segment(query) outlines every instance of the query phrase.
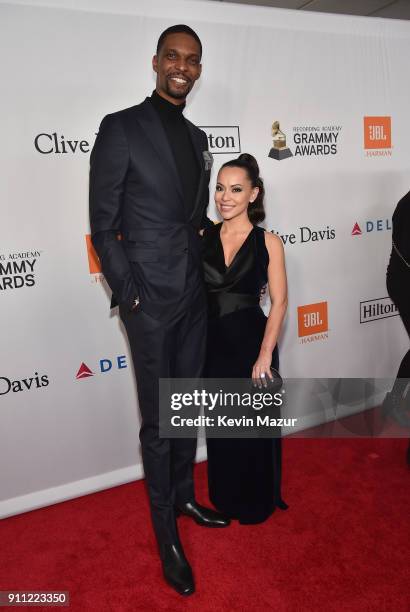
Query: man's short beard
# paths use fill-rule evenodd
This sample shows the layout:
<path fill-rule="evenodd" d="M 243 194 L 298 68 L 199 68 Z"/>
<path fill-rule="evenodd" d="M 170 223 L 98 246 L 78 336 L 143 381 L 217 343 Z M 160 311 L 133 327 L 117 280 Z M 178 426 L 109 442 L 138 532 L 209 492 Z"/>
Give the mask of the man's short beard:
<path fill-rule="evenodd" d="M 185 99 L 189 93 L 191 89 L 192 88 L 188 88 L 185 92 L 181 91 L 173 91 L 170 87 L 169 83 L 167 81 L 166 86 L 166 92 L 169 96 L 174 98 L 175 99 Z"/>

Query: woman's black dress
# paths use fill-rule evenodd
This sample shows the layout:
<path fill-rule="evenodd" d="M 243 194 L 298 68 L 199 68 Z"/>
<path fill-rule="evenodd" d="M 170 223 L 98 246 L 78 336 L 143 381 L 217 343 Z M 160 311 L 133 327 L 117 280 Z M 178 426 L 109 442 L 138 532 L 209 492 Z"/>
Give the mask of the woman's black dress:
<path fill-rule="evenodd" d="M 388 267 L 386 281 L 389 295 L 397 307 L 407 332 L 410 338 L 410 222 L 410 191 L 400 200 L 393 214 L 393 231 L 392 235 L 393 241 L 393 246 Z M 410 349 L 403 358 L 396 378 L 410 379 Z"/>
<path fill-rule="evenodd" d="M 203 260 L 208 299 L 208 310 L 209 314 L 205 376 L 209 378 L 251 378 L 252 368 L 258 357 L 265 329 L 267 318 L 259 305 L 261 288 L 267 283 L 269 255 L 265 245 L 264 230 L 255 225 L 228 267 L 226 267 L 220 233 L 222 223 L 205 230 L 203 238 Z M 217 509 L 244 524 L 258 523 L 267 519 L 277 506 L 283 509 L 287 507 L 280 496 L 281 476 L 281 439 L 207 438 L 209 491 L 210 499 Z M 278 352 L 275 346 L 272 357 L 272 366 L 278 369 Z"/>
<path fill-rule="evenodd" d="M 406 330 L 410 339 L 410 218 L 410 191 L 398 203 L 393 215 L 393 230 L 392 234 L 393 244 L 387 272 L 386 282 L 389 295 L 397 307 Z M 400 401 L 406 389 L 410 375 L 410 348 L 402 359 L 392 391 L 386 398 L 388 410 L 394 410 L 396 402 Z M 407 462 L 410 467 L 410 440 L 407 452 Z M 406 414 L 406 423 L 408 418 Z"/>

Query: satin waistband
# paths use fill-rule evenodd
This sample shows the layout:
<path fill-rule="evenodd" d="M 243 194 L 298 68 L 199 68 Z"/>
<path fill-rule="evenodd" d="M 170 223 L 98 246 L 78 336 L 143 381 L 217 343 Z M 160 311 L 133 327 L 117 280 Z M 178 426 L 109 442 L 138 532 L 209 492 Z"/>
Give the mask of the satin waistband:
<path fill-rule="evenodd" d="M 208 311 L 210 317 L 221 317 L 236 311 L 259 305 L 260 299 L 259 294 L 258 296 L 247 294 L 224 292 L 220 292 L 216 293 L 208 293 Z"/>

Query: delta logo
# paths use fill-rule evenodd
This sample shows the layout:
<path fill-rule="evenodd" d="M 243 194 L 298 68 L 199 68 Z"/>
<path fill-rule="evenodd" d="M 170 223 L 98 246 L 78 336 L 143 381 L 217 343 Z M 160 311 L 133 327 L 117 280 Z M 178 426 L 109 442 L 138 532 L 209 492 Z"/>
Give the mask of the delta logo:
<path fill-rule="evenodd" d="M 98 363 L 97 368 L 95 368 L 97 374 L 105 374 L 111 371 L 126 369 L 128 366 L 127 361 L 127 357 L 124 355 L 119 355 L 114 358 L 106 358 L 100 359 Z M 81 380 L 95 376 L 95 372 L 84 362 L 82 362 L 75 376 L 76 380 Z"/>
<path fill-rule="evenodd" d="M 80 367 L 76 375 L 77 380 L 94 376 L 94 374 L 90 368 L 83 362 L 82 362 Z"/>
<path fill-rule="evenodd" d="M 323 302 L 316 303 L 300 306 L 297 309 L 298 323 L 298 334 L 302 344 L 327 339 L 328 337 L 328 305 L 327 300 Z"/>
<path fill-rule="evenodd" d="M 364 133 L 364 147 L 367 157 L 392 156 L 391 116 L 365 116 L 363 125 Z"/>
<path fill-rule="evenodd" d="M 385 231 L 392 231 L 392 224 L 391 219 L 387 218 L 388 219 L 380 219 L 368 220 L 359 224 L 356 220 L 351 231 L 351 236 L 360 236 L 364 233 L 375 233 Z"/>

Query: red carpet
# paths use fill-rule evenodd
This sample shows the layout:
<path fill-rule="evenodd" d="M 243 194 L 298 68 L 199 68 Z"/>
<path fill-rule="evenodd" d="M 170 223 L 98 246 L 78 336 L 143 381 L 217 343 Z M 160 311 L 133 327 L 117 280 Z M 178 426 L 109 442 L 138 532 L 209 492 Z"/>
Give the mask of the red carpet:
<path fill-rule="evenodd" d="M 195 573 L 197 592 L 189 598 L 180 597 L 163 583 L 149 520 L 144 484 L 140 481 L 4 520 L 1 525 L 1 562 L 0 590 L 66 590 L 70 592 L 71 611 L 124 611 L 148 610 L 235 611 L 269 610 L 292 612 L 318 611 L 403 612 L 409 610 L 409 513 L 410 503 L 409 470 L 405 462 L 407 440 L 336 440 L 287 439 L 284 443 L 284 497 L 291 507 L 287 512 L 276 511 L 266 523 L 256 526 L 241 526 L 236 523 L 224 530 L 211 530 L 199 527 L 186 518 L 179 519 L 181 537 Z M 206 501 L 206 467 L 204 463 L 197 466 L 195 474 L 198 501 Z"/>

